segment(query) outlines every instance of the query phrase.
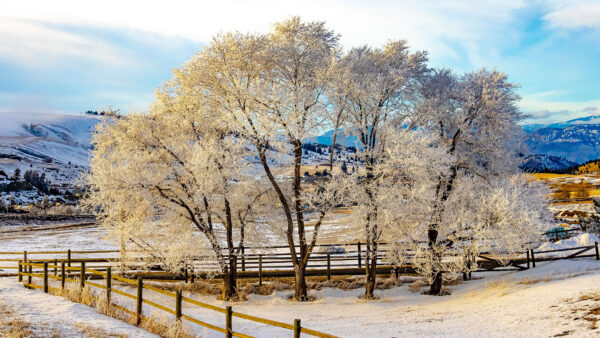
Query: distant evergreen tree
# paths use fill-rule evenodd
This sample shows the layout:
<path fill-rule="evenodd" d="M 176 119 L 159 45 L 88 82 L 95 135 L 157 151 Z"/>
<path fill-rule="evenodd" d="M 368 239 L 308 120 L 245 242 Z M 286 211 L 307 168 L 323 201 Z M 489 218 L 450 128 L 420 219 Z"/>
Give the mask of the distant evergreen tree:
<path fill-rule="evenodd" d="M 346 174 L 348 174 L 348 170 L 346 162 L 345 161 L 342 163 L 341 170 Z"/>
<path fill-rule="evenodd" d="M 18 168 L 16 168 L 13 175 L 12 180 L 16 182 L 18 182 L 20 180 L 21 170 Z"/>

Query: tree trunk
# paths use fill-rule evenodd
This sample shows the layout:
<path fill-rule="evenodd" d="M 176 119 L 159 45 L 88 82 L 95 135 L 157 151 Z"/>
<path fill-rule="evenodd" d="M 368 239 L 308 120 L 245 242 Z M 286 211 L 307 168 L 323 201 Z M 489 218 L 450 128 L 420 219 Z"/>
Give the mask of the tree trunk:
<path fill-rule="evenodd" d="M 365 296 L 366 299 L 374 299 L 374 292 L 376 284 L 376 271 L 377 261 L 376 250 L 375 253 L 371 253 L 371 262 L 366 263 L 366 273 Z"/>
<path fill-rule="evenodd" d="M 306 265 L 302 264 L 295 265 L 295 291 L 294 300 L 299 301 L 308 301 L 307 287 L 306 283 L 305 276 Z"/>
<path fill-rule="evenodd" d="M 237 281 L 237 270 L 235 260 L 232 264 L 231 260 L 230 261 L 231 268 L 226 268 L 224 272 L 223 281 L 224 279 L 224 285 L 222 293 L 222 300 L 235 300 L 238 298 Z"/>
<path fill-rule="evenodd" d="M 442 290 L 442 272 L 436 272 L 435 275 L 434 280 L 430 287 L 428 294 L 433 295 L 440 295 Z"/>

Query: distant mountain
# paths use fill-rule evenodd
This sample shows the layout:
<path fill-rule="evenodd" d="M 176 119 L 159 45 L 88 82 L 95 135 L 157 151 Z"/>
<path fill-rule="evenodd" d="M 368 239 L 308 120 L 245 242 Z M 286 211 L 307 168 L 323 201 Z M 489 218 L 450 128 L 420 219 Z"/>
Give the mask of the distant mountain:
<path fill-rule="evenodd" d="M 325 145 L 330 146 L 333 140 L 334 130 L 330 130 L 316 137 L 312 137 L 302 140 L 306 143 L 311 143 Z M 353 135 L 349 135 L 345 134 L 343 130 L 340 130 L 336 138 L 336 144 L 346 147 L 356 147 L 358 143 L 358 139 Z"/>
<path fill-rule="evenodd" d="M 33 161 L 51 161 L 59 163 L 75 163 L 87 167 L 91 138 L 91 132 L 101 118 L 85 115 L 36 114 L 9 113 L 0 113 L 1 126 L 0 124 L 0 154 L 15 156 Z"/>
<path fill-rule="evenodd" d="M 577 163 L 567 160 L 561 157 L 552 156 L 550 155 L 537 154 L 535 155 L 528 155 L 523 157 L 523 161 L 520 167 L 525 171 L 532 172 L 557 171 L 562 170 L 573 167 L 577 165 Z"/>
<path fill-rule="evenodd" d="M 13 113 L 1 112 L 0 118 L 0 168 L 10 176 L 18 167 L 23 174 L 27 170 L 34 170 L 45 173 L 53 184 L 71 184 L 76 177 L 89 166 L 89 158 L 91 147 L 91 139 L 92 131 L 101 120 L 98 116 L 81 115 L 41 114 Z"/>
<path fill-rule="evenodd" d="M 589 160 L 600 158 L 600 124 L 572 124 L 561 128 L 551 127 L 541 128 L 528 135 L 526 142 L 531 154 L 540 154 L 560 157 L 573 162 L 582 163 Z"/>

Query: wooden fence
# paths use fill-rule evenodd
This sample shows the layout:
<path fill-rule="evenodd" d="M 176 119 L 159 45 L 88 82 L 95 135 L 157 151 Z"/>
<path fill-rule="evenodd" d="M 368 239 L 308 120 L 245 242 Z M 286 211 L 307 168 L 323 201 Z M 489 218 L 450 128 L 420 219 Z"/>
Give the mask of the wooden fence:
<path fill-rule="evenodd" d="M 306 276 L 327 276 L 330 280 L 332 276 L 347 276 L 364 274 L 363 261 L 365 257 L 361 242 L 352 244 L 322 245 L 316 248 L 320 250 L 310 256 Z M 284 246 L 264 247 L 246 247 L 247 251 L 254 251 L 238 256 L 238 279 L 258 278 L 261 286 L 263 278 L 276 277 L 294 277 L 294 270 L 289 252 L 267 252 L 288 248 Z M 116 267 L 118 255 L 111 257 L 89 257 L 95 254 L 100 255 L 117 254 L 119 251 L 76 251 L 68 250 L 66 251 L 0 252 L 0 256 L 10 255 L 14 258 L 0 258 L 0 262 L 15 263 L 11 266 L 0 266 L 4 270 L 15 270 L 11 275 L 16 275 L 18 261 L 28 261 L 47 262 L 56 266 L 64 261 L 69 267 L 74 261 L 87 263 L 89 267 L 103 272 L 109 267 Z M 528 250 L 523 257 L 502 260 L 485 254 L 478 255 L 477 262 L 481 271 L 488 271 L 502 269 L 522 270 L 539 261 L 588 257 L 595 257 L 599 256 L 588 252 L 592 250 L 599 251 L 596 245 L 567 249 L 540 251 Z M 139 270 L 134 264 L 129 264 L 129 270 L 119 272 L 123 275 L 129 277 L 142 277 L 149 279 L 192 280 L 196 278 L 222 278 L 220 274 L 215 272 L 217 268 L 214 262 L 207 263 L 203 261 L 201 257 L 192 257 L 180 274 L 174 274 L 159 269 L 155 271 Z M 383 260 L 387 257 L 385 251 L 381 250 L 378 256 L 379 264 L 377 268 L 377 274 L 417 273 L 411 265 L 395 266 Z M 565 257 L 546 257 L 549 253 L 577 251 Z M 55 255 L 51 258 L 35 258 L 41 255 Z M 536 259 L 536 255 L 544 256 Z M 266 252 L 258 253 L 260 249 Z M 356 250 L 350 248 L 355 246 Z"/>
<path fill-rule="evenodd" d="M 66 251 L 12 252 L 0 254 L 20 255 L 24 258 L 4 260 L 17 262 L 18 279 L 27 287 L 41 289 L 45 292 L 62 290 L 67 282 L 78 283 L 82 289 L 86 284 L 106 291 L 106 300 L 114 307 L 137 317 L 138 324 L 144 317 L 142 309 L 143 303 L 172 315 L 178 320 L 184 320 L 223 333 L 228 337 L 252 337 L 246 334 L 234 331 L 232 322 L 234 317 L 294 331 L 294 338 L 303 333 L 320 337 L 335 337 L 325 333 L 301 327 L 301 321 L 297 318 L 293 324 L 271 320 L 233 311 L 231 307 L 222 308 L 208 304 L 183 296 L 180 291 L 172 292 L 144 284 L 146 277 L 162 279 L 175 279 L 174 275 L 143 274 L 139 272 L 125 272 L 121 275 L 112 274 L 111 260 L 106 258 L 73 258 L 73 254 L 109 254 L 117 251 Z M 524 270 L 536 267 L 536 263 L 547 261 L 592 257 L 600 261 L 599 243 L 592 245 L 566 249 L 546 250 L 528 250 L 523 257 L 504 259 L 483 255 L 478 256 L 479 272 L 506 270 L 507 266 L 515 270 Z M 246 267 L 251 270 L 239 271 L 239 278 L 247 278 L 258 277 L 261 285 L 263 277 L 294 277 L 294 270 L 281 269 L 282 254 L 259 254 L 255 256 L 247 256 Z M 347 256 L 341 256 L 339 267 L 333 268 L 332 252 L 315 255 L 316 266 L 321 268 L 307 270 L 306 276 L 327 276 L 329 280 L 332 275 L 355 275 L 364 274 L 360 257 L 362 253 L 358 244 L 358 251 L 350 253 L 350 259 L 357 264 L 349 268 Z M 182 313 L 182 302 L 225 314 L 225 327 L 220 327 Z M 174 304 L 174 308 L 143 298 L 145 289 L 170 297 Z M 397 267 L 389 266 L 381 266 L 376 269 L 379 274 L 415 273 L 415 269 L 410 266 Z M 137 301 L 135 311 L 110 301 L 112 293 Z M 112 287 L 113 280 L 133 286 L 137 288 L 137 294 L 133 295 Z M 53 255 L 67 255 L 61 258 L 31 259 L 31 255 Z M 50 280 L 60 281 L 60 288 L 51 286 Z M 42 278 L 42 284 L 34 284 L 32 278 Z M 258 265 L 254 268 L 252 257 L 257 257 Z M 103 279 L 104 284 L 85 279 Z M 201 276 L 200 272 L 193 272 L 188 277 Z M 125 277 L 138 274 L 137 280 Z M 264 271 L 264 266 L 276 269 Z M 323 257 L 326 262 L 323 269 Z M 93 269 L 88 266 L 95 264 Z M 272 249 L 279 247 L 268 247 Z"/>
<path fill-rule="evenodd" d="M 85 261 L 79 262 L 79 266 L 68 266 L 64 260 L 60 265 L 52 264 L 46 261 L 39 262 L 29 261 L 18 261 L 18 277 L 20 282 L 24 282 L 24 286 L 30 288 L 41 289 L 46 293 L 53 291 L 57 292 L 65 288 L 66 282 L 78 283 L 81 289 L 88 285 L 105 291 L 106 300 L 109 305 L 127 313 L 135 316 L 138 325 L 148 317 L 143 316 L 143 303 L 174 316 L 178 320 L 184 320 L 224 334 L 228 337 L 253 337 L 233 330 L 233 317 L 280 328 L 289 330 L 293 332 L 294 337 L 300 337 L 301 333 L 319 337 L 333 338 L 336 336 L 306 328 L 301 326 L 301 320 L 296 318 L 292 324 L 263 318 L 233 311 L 231 306 L 222 308 L 202 302 L 183 296 L 181 291 L 172 292 L 148 285 L 145 285 L 142 276 L 135 280 L 112 274 L 112 268 L 108 266 L 105 272 L 87 268 Z M 184 302 L 192 305 L 224 314 L 225 327 L 217 326 L 182 313 L 182 306 Z M 146 289 L 172 298 L 173 308 L 156 302 L 144 297 Z M 131 310 L 113 302 L 112 297 L 113 293 L 135 300 L 137 309 Z M 135 287 L 137 291 L 136 296 L 112 287 L 114 281 L 124 283 Z M 96 276 L 103 280 L 104 284 L 86 280 L 86 277 Z M 50 280 L 60 281 L 60 288 L 50 286 Z M 33 278 L 42 278 L 42 285 L 33 283 Z M 79 278 L 70 278 L 76 276 Z"/>

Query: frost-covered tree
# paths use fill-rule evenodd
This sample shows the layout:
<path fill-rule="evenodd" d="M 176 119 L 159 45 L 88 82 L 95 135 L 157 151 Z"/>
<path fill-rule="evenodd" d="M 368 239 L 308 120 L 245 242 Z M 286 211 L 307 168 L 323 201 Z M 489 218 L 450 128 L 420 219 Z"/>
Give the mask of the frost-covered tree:
<path fill-rule="evenodd" d="M 94 148 L 88 180 L 90 195 L 85 203 L 98 211 L 101 223 L 122 246 L 127 251 L 123 258 L 129 263 L 140 254 L 144 258 L 143 263 L 149 266 L 159 264 L 168 270 L 179 272 L 191 260 L 198 260 L 206 266 L 216 265 L 224 280 L 223 299 L 231 299 L 237 296 L 236 261 L 245 240 L 244 232 L 248 224 L 253 222 L 252 206 L 262 195 L 255 179 L 245 174 L 247 162 L 244 156 L 246 152 L 243 142 L 228 130 L 218 110 L 213 110 L 201 94 L 187 95 L 183 93 L 191 89 L 180 85 L 176 77 L 157 92 L 157 100 L 149 114 L 133 114 L 102 124 L 94 137 Z"/>
<path fill-rule="evenodd" d="M 335 85 L 342 86 L 338 91 L 344 95 L 339 97 L 345 110 L 345 129 L 356 136 L 357 157 L 364 166 L 364 172 L 358 171 L 364 178 L 362 184 L 354 186 L 362 191 L 357 195 L 362 197 L 354 203 L 367 208 L 361 215 L 360 223 L 364 225 L 364 231 L 366 243 L 365 265 L 367 278 L 365 294 L 366 299 L 373 297 L 376 275 L 378 244 L 384 228 L 379 225 L 379 202 L 386 196 L 381 194 L 384 183 L 380 180 L 381 170 L 387 167 L 386 161 L 393 155 L 387 152 L 387 146 L 397 135 L 393 129 L 413 128 L 404 124 L 412 121 L 408 118 L 412 115 L 423 77 L 427 74 L 426 53 L 422 52 L 410 53 L 406 41 L 391 41 L 378 50 L 365 47 L 351 49 L 340 61 L 338 67 L 346 69 L 343 81 L 337 81 Z M 414 151 L 420 151 L 415 148 L 410 148 Z"/>
<path fill-rule="evenodd" d="M 543 189 L 519 178 L 515 152 L 520 128 L 517 124 L 524 116 L 516 107 L 518 97 L 513 84 L 501 72 L 482 70 L 458 77 L 446 70 L 432 72 L 422 91 L 422 96 L 414 118 L 422 127 L 437 136 L 437 142 L 448 160 L 447 169 L 430 178 L 434 183 L 433 194 L 427 208 L 422 210 L 421 220 L 399 224 L 398 228 L 411 229 L 399 231 L 406 237 L 398 239 L 399 252 L 408 250 L 405 244 L 415 253 L 412 261 L 431 283 L 429 294 L 441 294 L 443 274 L 447 272 L 470 271 L 477 268 L 473 258 L 485 248 L 495 248 L 506 254 L 522 252 L 526 243 L 536 239 L 534 235 L 539 233 L 546 215 Z M 447 255 L 462 257 L 462 261 L 449 263 Z"/>
<path fill-rule="evenodd" d="M 273 30 L 265 35 L 222 34 L 216 37 L 209 46 L 195 56 L 180 72 L 188 77 L 188 86 L 195 88 L 201 88 L 209 93 L 214 105 L 222 107 L 229 115 L 227 124 L 242 138 L 248 142 L 276 196 L 279 211 L 276 215 L 269 210 L 263 210 L 278 228 L 283 222 L 283 232 L 288 244 L 295 272 L 295 300 L 308 300 L 305 278 L 305 272 L 308 260 L 316 243 L 321 224 L 331 207 L 330 197 L 335 195 L 333 191 L 335 185 L 328 183 L 317 189 L 304 187 L 301 171 L 303 147 L 303 140 L 317 133 L 328 105 L 325 94 L 330 82 L 331 64 L 337 50 L 339 36 L 326 28 L 323 22 L 302 22 L 297 16 L 273 25 Z M 286 175 L 277 175 L 283 167 L 291 167 Z M 312 226 L 312 231 L 307 230 L 307 222 Z"/>

